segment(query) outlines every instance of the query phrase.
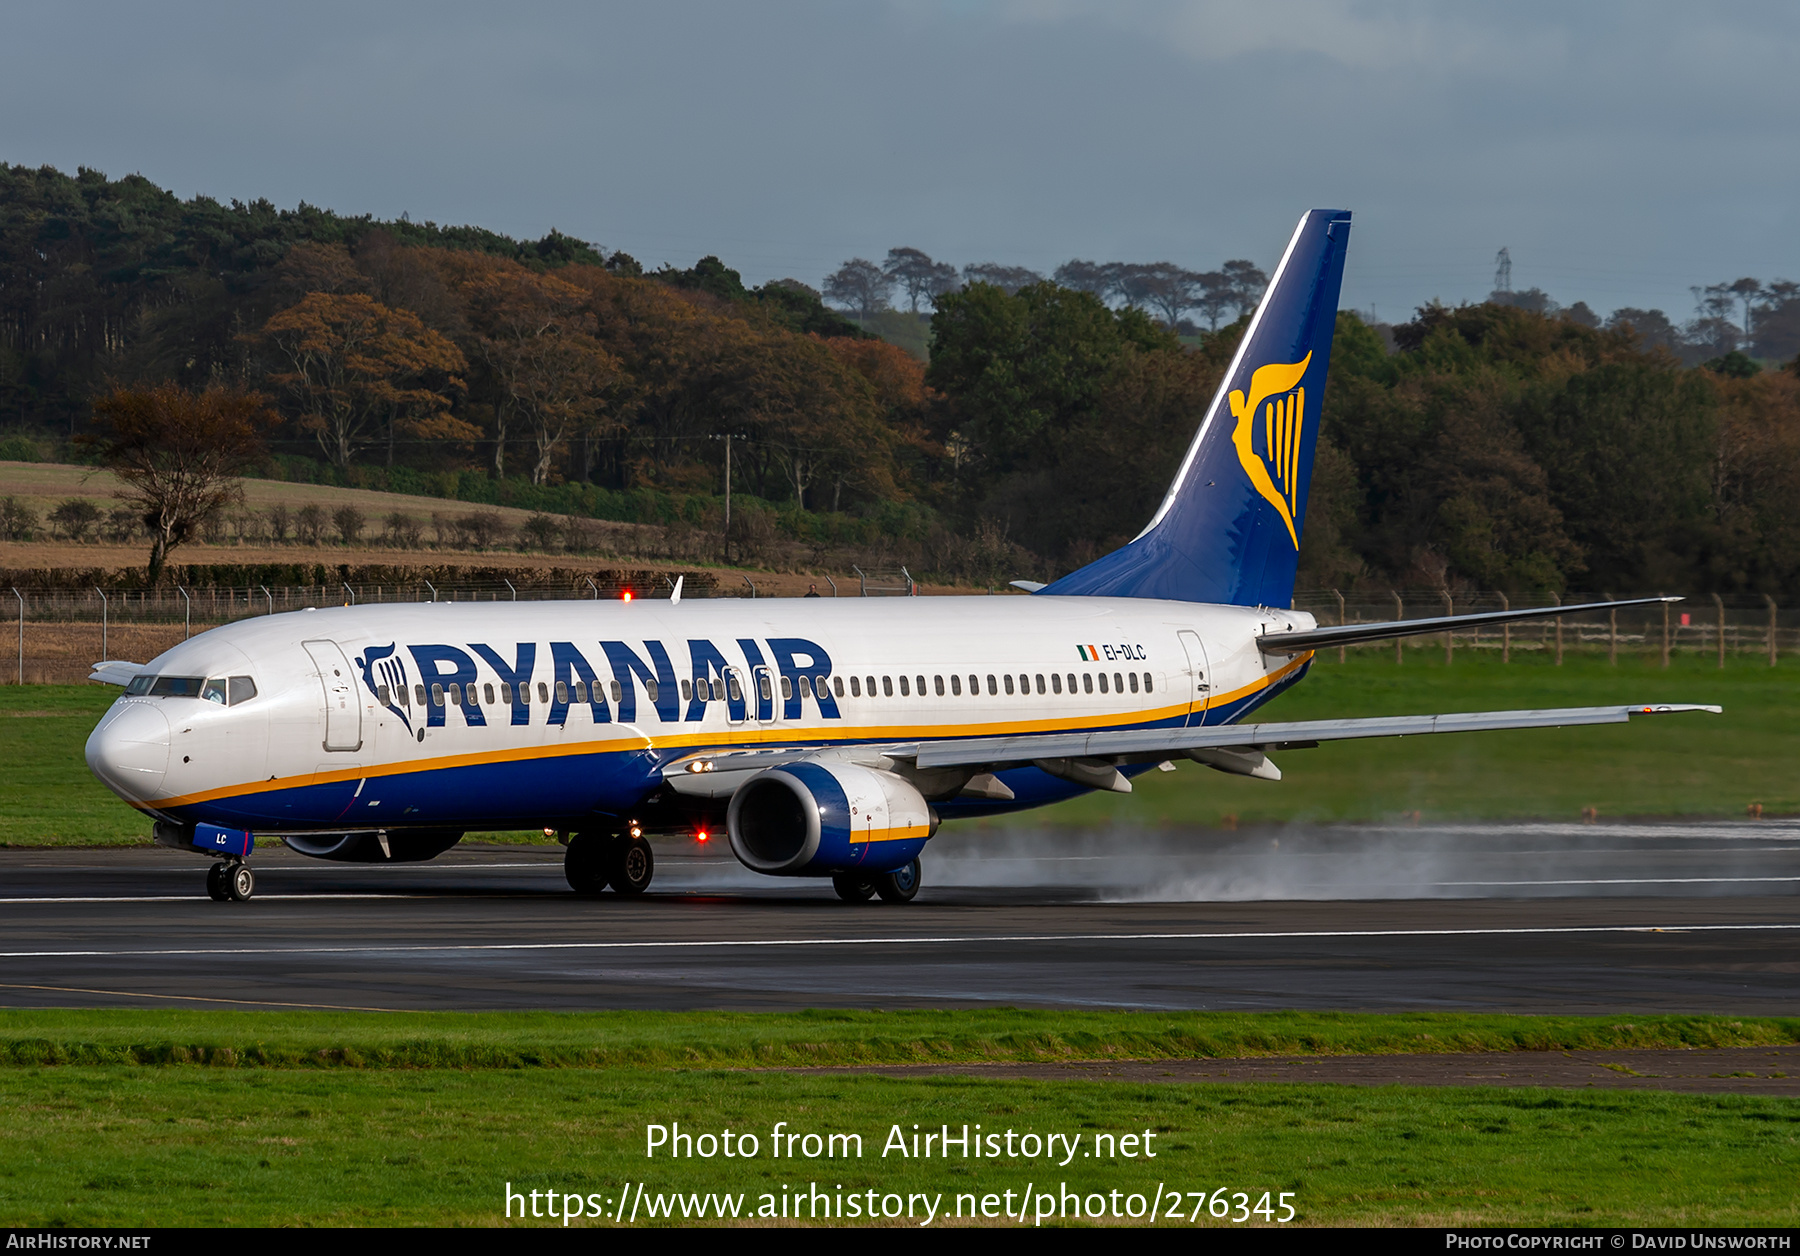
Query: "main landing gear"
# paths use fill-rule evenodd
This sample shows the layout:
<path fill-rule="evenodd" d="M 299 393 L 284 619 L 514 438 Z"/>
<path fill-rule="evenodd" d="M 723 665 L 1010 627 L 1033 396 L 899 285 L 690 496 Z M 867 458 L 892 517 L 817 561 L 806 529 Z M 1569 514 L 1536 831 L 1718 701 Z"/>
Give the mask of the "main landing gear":
<path fill-rule="evenodd" d="M 916 858 L 901 868 L 883 874 L 845 873 L 833 873 L 832 880 L 835 891 L 843 901 L 853 903 L 866 902 L 878 894 L 884 902 L 903 903 L 911 901 L 916 895 L 921 883 L 921 862 Z"/>
<path fill-rule="evenodd" d="M 222 862 L 212 864 L 207 874 L 207 889 L 210 899 L 221 902 L 229 901 L 242 902 L 247 901 L 253 896 L 255 884 L 253 871 L 247 863 L 240 861 Z"/>
<path fill-rule="evenodd" d="M 565 855 L 565 876 L 571 886 L 579 895 L 598 895 L 609 885 L 620 895 L 634 897 L 647 891 L 654 874 L 654 859 L 649 842 L 640 835 L 622 834 L 577 833 L 571 837 Z"/>

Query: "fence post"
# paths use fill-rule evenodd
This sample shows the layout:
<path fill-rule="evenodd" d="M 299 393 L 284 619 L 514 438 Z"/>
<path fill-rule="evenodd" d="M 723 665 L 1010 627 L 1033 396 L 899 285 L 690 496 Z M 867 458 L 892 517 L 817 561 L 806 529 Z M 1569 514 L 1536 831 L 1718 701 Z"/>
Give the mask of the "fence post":
<path fill-rule="evenodd" d="M 95 590 L 102 600 L 103 606 L 102 629 L 102 648 L 101 653 L 103 661 L 109 657 L 108 646 L 108 621 L 109 601 L 105 593 L 96 585 Z"/>
<path fill-rule="evenodd" d="M 1717 667 L 1722 670 L 1725 666 L 1725 631 L 1726 627 L 1725 612 L 1721 595 L 1715 592 L 1712 596 L 1715 603 L 1717 615 Z"/>
<path fill-rule="evenodd" d="M 1337 602 L 1339 611 L 1339 627 L 1345 626 L 1347 622 L 1345 600 L 1341 592 L 1334 588 L 1332 591 Z M 1340 663 L 1346 662 L 1346 646 L 1340 645 L 1338 653 Z"/>
<path fill-rule="evenodd" d="M 1392 594 L 1394 598 L 1396 609 L 1395 616 L 1396 622 L 1404 619 L 1404 610 L 1402 598 L 1398 591 L 1394 590 Z M 1403 638 L 1396 636 L 1395 641 L 1396 665 L 1401 665 L 1403 661 Z"/>
<path fill-rule="evenodd" d="M 184 587 L 177 586 L 178 591 L 183 596 L 185 605 L 184 634 L 184 640 L 191 638 L 191 599 Z"/>
<path fill-rule="evenodd" d="M 12 591 L 18 602 L 19 609 L 18 632 L 18 678 L 17 683 L 22 686 L 23 682 L 23 658 L 25 614 L 25 601 L 17 588 L 13 586 Z"/>
<path fill-rule="evenodd" d="M 1445 661 L 1447 666 L 1453 664 L 1453 632 L 1447 627 L 1444 634 Z M 1444 600 L 1446 616 L 1454 616 L 1454 605 L 1452 596 L 1446 587 L 1442 594 Z"/>
<path fill-rule="evenodd" d="M 1563 621 L 1560 615 L 1555 618 L 1555 665 L 1562 666 L 1564 653 L 1563 628 Z M 1552 592 L 1552 596 L 1556 605 L 1561 606 L 1560 594 Z"/>
<path fill-rule="evenodd" d="M 1502 657 L 1503 664 L 1510 663 L 1510 623 L 1502 623 L 1502 630 L 1503 644 Z M 1510 611 L 1510 602 L 1504 591 L 1497 594 L 1501 602 L 1503 611 Z"/>
<path fill-rule="evenodd" d="M 1670 604 L 1665 601 L 1662 605 L 1662 632 L 1661 655 L 1661 667 L 1666 670 L 1670 664 Z"/>
<path fill-rule="evenodd" d="M 1777 618 L 1778 612 L 1776 603 L 1772 596 L 1765 593 L 1765 598 L 1769 613 L 1767 635 L 1767 644 L 1769 667 L 1777 666 L 1777 656 L 1778 652 L 1777 637 L 1778 627 Z"/>
<path fill-rule="evenodd" d="M 1617 613 L 1616 609 L 1609 611 L 1609 664 L 1616 667 L 1618 634 L 1617 633 Z M 1614 601 L 1613 595 L 1607 593 L 1603 595 L 1609 603 Z"/>

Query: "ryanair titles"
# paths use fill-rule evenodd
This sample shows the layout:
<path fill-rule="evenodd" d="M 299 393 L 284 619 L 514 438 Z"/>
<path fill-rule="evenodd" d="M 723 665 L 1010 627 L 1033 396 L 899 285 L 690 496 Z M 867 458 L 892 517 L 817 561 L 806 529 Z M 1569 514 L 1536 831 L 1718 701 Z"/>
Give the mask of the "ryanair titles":
<path fill-rule="evenodd" d="M 688 639 L 685 675 L 679 677 L 669 649 L 662 641 L 626 641 L 518 643 L 500 650 L 488 644 L 393 644 L 365 649 L 356 660 L 368 692 L 410 729 L 444 726 L 453 708 L 467 726 L 487 726 L 498 707 L 510 707 L 511 725 L 530 725 L 534 706 L 546 712 L 544 723 L 565 724 L 572 706 L 587 706 L 595 723 L 636 723 L 642 707 L 665 723 L 704 720 L 709 701 L 723 704 L 732 722 L 775 719 L 775 703 L 782 703 L 781 720 L 798 720 L 809 697 L 825 719 L 842 718 L 831 687 L 832 662 L 823 647 L 805 638 L 738 639 L 730 656 L 710 640 Z"/>

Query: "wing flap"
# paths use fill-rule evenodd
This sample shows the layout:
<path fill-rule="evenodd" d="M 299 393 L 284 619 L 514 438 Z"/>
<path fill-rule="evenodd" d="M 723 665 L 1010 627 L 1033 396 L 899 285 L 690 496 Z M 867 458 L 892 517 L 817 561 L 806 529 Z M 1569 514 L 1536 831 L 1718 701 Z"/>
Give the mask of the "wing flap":
<path fill-rule="evenodd" d="M 919 747 L 918 767 L 984 766 L 1058 758 L 1122 758 L 1165 754 L 1203 748 L 1245 748 L 1262 751 L 1299 743 L 1466 732 L 1624 723 L 1634 716 L 1702 711 L 1719 714 L 1719 706 L 1684 704 L 1646 704 L 1638 705 L 1457 713 L 1179 728 L 1120 730 L 952 741 Z"/>

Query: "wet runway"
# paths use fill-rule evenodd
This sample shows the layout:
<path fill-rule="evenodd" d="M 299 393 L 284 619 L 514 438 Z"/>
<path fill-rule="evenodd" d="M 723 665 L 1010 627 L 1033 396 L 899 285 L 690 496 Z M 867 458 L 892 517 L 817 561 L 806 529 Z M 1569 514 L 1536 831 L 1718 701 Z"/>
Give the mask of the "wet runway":
<path fill-rule="evenodd" d="M 926 853 L 926 887 L 910 906 L 839 904 L 826 883 L 762 878 L 740 867 L 722 846 L 660 845 L 653 891 L 642 900 L 576 899 L 566 888 L 556 847 L 460 847 L 433 863 L 383 866 L 324 864 L 279 849 L 257 854 L 258 894 L 250 904 L 216 904 L 204 897 L 205 859 L 170 851 L 0 851 L 0 1006 L 328 1007 L 383 1009 L 1013 1006 L 1167 1009 L 1505 1010 L 1572 1013 L 1678 1011 L 1792 1015 L 1800 1005 L 1800 824 L 1738 822 L 1707 825 L 1568 825 L 1121 831 L 945 830 Z"/>

